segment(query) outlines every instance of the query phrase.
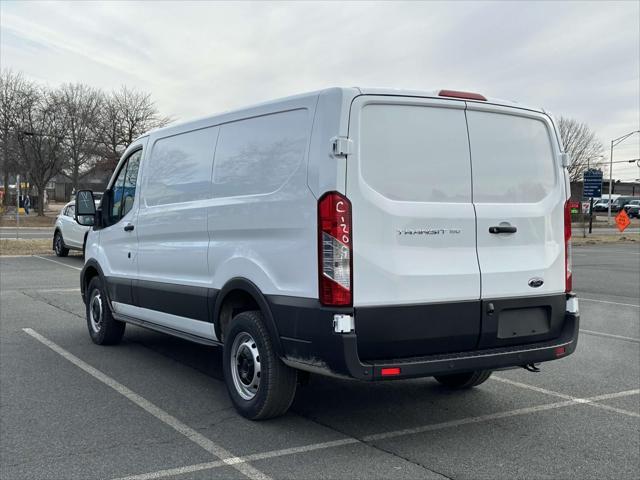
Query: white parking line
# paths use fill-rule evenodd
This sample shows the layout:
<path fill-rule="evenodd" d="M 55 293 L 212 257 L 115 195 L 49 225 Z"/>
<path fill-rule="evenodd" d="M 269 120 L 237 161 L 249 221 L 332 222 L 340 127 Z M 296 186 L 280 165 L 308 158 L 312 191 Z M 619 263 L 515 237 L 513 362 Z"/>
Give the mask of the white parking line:
<path fill-rule="evenodd" d="M 611 304 L 623 306 L 627 306 L 631 307 L 640 308 L 640 305 L 624 303 L 609 301 L 579 297 L 578 296 L 579 301 L 595 302 L 600 303 Z"/>
<path fill-rule="evenodd" d="M 48 261 L 54 263 L 70 268 L 80 271 L 82 270 L 81 268 L 72 266 L 62 262 L 51 259 L 37 255 L 33 255 L 33 257 Z"/>
<path fill-rule="evenodd" d="M 235 463 L 248 462 L 319 450 L 360 443 L 373 442 L 403 436 L 433 431 L 470 424 L 475 424 L 495 420 L 582 404 L 592 404 L 592 402 L 640 394 L 640 389 L 625 391 L 581 399 L 576 398 L 569 400 L 497 413 L 465 418 L 407 429 L 393 431 L 365 436 L 361 439 L 349 438 L 304 446 L 258 453 L 232 459 Z M 229 464 L 220 461 L 191 465 L 124 477 L 115 480 L 150 480 L 222 467 Z M 616 411 L 620 410 L 613 407 L 609 410 Z M 622 411 L 620 413 L 628 414 L 632 412 Z"/>
<path fill-rule="evenodd" d="M 363 438 L 363 441 L 370 442 L 389 439 L 401 436 L 409 435 L 465 425 L 479 423 L 499 419 L 539 412 L 573 405 L 584 404 L 594 405 L 595 401 L 640 394 L 640 389 L 602 395 L 596 397 L 586 398 L 572 398 L 565 401 L 529 407 L 508 411 L 474 417 L 470 417 L 429 425 L 390 432 L 370 435 Z M 630 414 L 640 418 L 640 414 L 636 414 L 632 412 L 622 411 L 626 414 Z"/>
<path fill-rule="evenodd" d="M 52 293 L 77 292 L 81 292 L 80 288 L 53 288 L 49 289 L 36 289 L 35 291 L 39 293 Z"/>
<path fill-rule="evenodd" d="M 594 331 L 584 329 L 580 329 L 580 333 L 585 333 L 591 335 L 599 336 L 603 337 L 616 339 L 634 342 L 636 343 L 640 343 L 640 338 L 629 337 L 625 336 L 618 335 L 606 333 Z"/>
<path fill-rule="evenodd" d="M 340 440 L 325 442 L 303 446 L 252 454 L 247 456 L 229 459 L 229 461 L 234 460 L 236 464 L 296 454 L 360 443 L 362 442 L 355 438 L 346 438 Z M 119 478 L 114 480 L 151 480 L 155 479 L 222 467 L 228 465 L 220 461 L 216 461 L 191 465 L 124 477 Z"/>
<path fill-rule="evenodd" d="M 252 480 L 271 480 L 269 477 L 245 462 L 237 462 L 238 457 L 234 457 L 230 452 L 223 448 L 171 415 L 102 372 L 96 369 L 50 340 L 30 328 L 23 328 L 23 331 L 90 375 L 122 395 L 135 404 L 207 451 L 220 459 L 222 464 L 231 466 Z"/>
<path fill-rule="evenodd" d="M 606 396 L 592 397 L 587 399 L 576 397 L 535 386 L 511 380 L 493 375 L 490 379 L 497 381 L 521 388 L 561 398 L 582 404 L 588 404 L 594 407 L 612 411 L 634 417 L 640 418 L 640 414 L 633 412 L 612 407 L 605 405 L 594 403 L 598 400 L 602 400 L 617 397 Z M 629 394 L 640 393 L 640 389 L 636 390 L 631 390 Z M 617 394 L 609 394 L 613 396 Z"/>
<path fill-rule="evenodd" d="M 630 254 L 635 255 L 640 255 L 640 252 L 615 250 L 610 250 L 606 248 L 600 249 L 592 249 L 582 248 L 579 246 L 573 246 L 574 252 L 587 252 L 603 254 L 612 253 L 616 253 L 628 255 Z"/>

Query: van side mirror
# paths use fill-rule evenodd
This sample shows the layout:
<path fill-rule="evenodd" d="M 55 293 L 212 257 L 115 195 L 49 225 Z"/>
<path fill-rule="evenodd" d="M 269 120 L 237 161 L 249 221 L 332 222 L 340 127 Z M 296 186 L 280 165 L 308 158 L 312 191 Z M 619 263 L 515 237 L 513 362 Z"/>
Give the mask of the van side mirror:
<path fill-rule="evenodd" d="M 93 192 L 89 190 L 81 190 L 77 192 L 75 203 L 75 219 L 80 225 L 87 226 L 93 226 L 95 223 L 96 210 Z"/>
<path fill-rule="evenodd" d="M 562 165 L 564 168 L 568 168 L 569 167 L 571 163 L 571 159 L 569 154 L 567 153 L 561 153 L 560 156 L 562 164 Z"/>

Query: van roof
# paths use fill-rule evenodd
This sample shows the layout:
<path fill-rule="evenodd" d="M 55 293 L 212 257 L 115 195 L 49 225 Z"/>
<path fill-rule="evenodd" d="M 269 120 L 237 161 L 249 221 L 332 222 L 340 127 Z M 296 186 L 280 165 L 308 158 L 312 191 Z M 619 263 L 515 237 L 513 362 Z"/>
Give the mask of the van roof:
<path fill-rule="evenodd" d="M 439 92 L 445 89 L 429 90 L 394 89 L 390 88 L 359 88 L 362 94 L 369 95 L 383 95 L 406 96 L 428 97 L 437 98 L 451 98 L 439 96 Z M 545 110 L 540 107 L 533 107 L 529 105 L 524 105 L 515 101 L 496 98 L 494 97 L 486 97 L 487 101 L 469 100 L 464 101 L 494 104 L 504 106 L 529 110 L 541 113 L 545 113 Z"/>
<path fill-rule="evenodd" d="M 385 88 L 341 87 L 334 87 L 266 101 L 236 109 L 172 124 L 168 126 L 152 130 L 139 137 L 143 137 L 152 133 L 162 132 L 166 130 L 183 130 L 188 127 L 199 128 L 212 120 L 222 117 L 233 117 L 242 112 L 249 113 L 253 110 L 261 109 L 265 107 L 321 95 L 335 96 L 343 99 L 354 98 L 359 95 L 379 95 L 436 98 L 452 98 L 439 96 L 441 89 L 435 90 L 420 90 Z M 491 104 L 533 111 L 540 113 L 550 113 L 539 107 L 526 106 L 513 101 L 505 100 L 487 96 L 487 101 L 468 100 L 464 101 Z"/>

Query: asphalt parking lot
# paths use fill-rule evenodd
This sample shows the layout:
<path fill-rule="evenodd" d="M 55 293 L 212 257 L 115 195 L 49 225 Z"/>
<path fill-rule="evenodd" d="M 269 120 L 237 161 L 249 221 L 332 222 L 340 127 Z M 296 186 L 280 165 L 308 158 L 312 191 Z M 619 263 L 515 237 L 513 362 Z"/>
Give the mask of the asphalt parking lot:
<path fill-rule="evenodd" d="M 281 419 L 252 423 L 235 414 L 221 379 L 221 350 L 197 345 L 129 325 L 122 345 L 103 348 L 90 343 L 78 286 L 81 257 L 0 257 L 0 479 L 99 479 L 321 478 L 468 479 L 485 478 L 637 478 L 640 461 L 640 249 L 635 245 L 574 247 L 574 286 L 580 297 L 582 334 L 575 355 L 542 365 L 542 373 L 529 373 L 522 369 L 500 372 L 473 391 L 451 392 L 429 379 L 371 384 L 312 376 L 309 384 L 300 388 L 291 412 Z"/>

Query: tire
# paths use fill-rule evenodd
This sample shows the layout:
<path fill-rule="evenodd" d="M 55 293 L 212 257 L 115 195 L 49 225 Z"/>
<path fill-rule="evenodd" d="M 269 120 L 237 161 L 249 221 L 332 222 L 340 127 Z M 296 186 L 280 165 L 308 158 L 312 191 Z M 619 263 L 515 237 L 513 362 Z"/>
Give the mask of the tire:
<path fill-rule="evenodd" d="M 125 330 L 126 324 L 114 319 L 110 310 L 105 290 L 99 277 L 94 277 L 91 281 L 87 290 L 86 315 L 87 324 L 90 336 L 94 343 L 100 345 L 113 345 L 119 343 L 123 336 Z"/>
<path fill-rule="evenodd" d="M 55 254 L 59 257 L 65 257 L 69 254 L 69 249 L 65 247 L 64 242 L 62 235 L 59 231 L 56 231 L 55 235 L 54 233 L 53 247 Z"/>
<path fill-rule="evenodd" d="M 491 370 L 480 370 L 476 371 L 456 374 L 436 376 L 434 377 L 438 382 L 447 387 L 453 389 L 468 389 L 479 385 L 483 383 L 491 376 L 492 372 Z"/>
<path fill-rule="evenodd" d="M 276 353 L 269 332 L 265 326 L 262 314 L 258 311 L 246 311 L 235 316 L 231 321 L 224 343 L 224 361 L 223 366 L 225 381 L 230 397 L 237 411 L 243 416 L 252 420 L 261 420 L 277 417 L 286 413 L 294 399 L 297 383 L 297 372 L 283 363 Z"/>

